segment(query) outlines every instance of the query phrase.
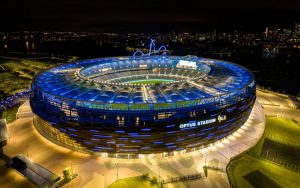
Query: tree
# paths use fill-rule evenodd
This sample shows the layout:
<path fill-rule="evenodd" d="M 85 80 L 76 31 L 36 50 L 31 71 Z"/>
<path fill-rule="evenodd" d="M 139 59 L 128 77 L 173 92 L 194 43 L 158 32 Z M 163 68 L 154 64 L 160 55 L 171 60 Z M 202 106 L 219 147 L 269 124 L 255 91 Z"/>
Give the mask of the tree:
<path fill-rule="evenodd" d="M 68 167 L 64 169 L 63 172 L 64 180 L 66 181 L 70 181 L 72 178 L 72 173 L 70 167 Z"/>

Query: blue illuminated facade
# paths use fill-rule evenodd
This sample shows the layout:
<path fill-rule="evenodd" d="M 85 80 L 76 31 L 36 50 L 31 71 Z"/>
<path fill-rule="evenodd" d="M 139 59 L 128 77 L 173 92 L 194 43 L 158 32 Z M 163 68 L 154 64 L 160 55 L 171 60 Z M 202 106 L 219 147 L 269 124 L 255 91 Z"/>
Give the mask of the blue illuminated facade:
<path fill-rule="evenodd" d="M 225 137 L 239 128 L 247 119 L 252 109 L 256 97 L 255 92 L 255 83 L 253 75 L 250 71 L 238 65 L 224 61 L 191 56 L 141 55 L 143 56 L 103 58 L 87 60 L 66 64 L 41 73 L 35 77 L 32 86 L 31 107 L 35 114 L 34 121 L 35 126 L 40 133 L 53 142 L 75 150 L 93 154 L 102 153 L 131 155 L 146 154 L 177 151 L 182 150 L 191 151 Z M 153 79 L 166 80 L 160 83 L 144 83 Z M 131 82 L 141 80 L 140 84 Z"/>

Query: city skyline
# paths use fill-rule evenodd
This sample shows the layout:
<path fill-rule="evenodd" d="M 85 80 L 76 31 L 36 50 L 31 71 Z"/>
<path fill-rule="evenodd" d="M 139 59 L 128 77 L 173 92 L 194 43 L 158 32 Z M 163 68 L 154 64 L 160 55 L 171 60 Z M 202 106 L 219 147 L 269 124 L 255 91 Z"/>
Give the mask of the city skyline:
<path fill-rule="evenodd" d="M 299 22 L 300 18 L 299 2 L 290 0 L 288 3 L 282 0 L 276 1 L 263 1 L 239 2 L 232 0 L 224 2 L 214 1 L 205 2 L 191 1 L 186 2 L 178 1 L 165 1 L 161 2 L 157 1 L 146 2 L 134 1 L 91 1 L 83 3 L 80 0 L 59 2 L 55 0 L 50 2 L 36 2 L 32 0 L 24 2 L 13 0 L 15 1 L 3 2 L 0 8 L 0 18 L 2 23 L 1 30 L 6 31 L 27 30 L 72 31 L 127 32 L 168 32 L 172 31 L 181 32 L 202 32 L 214 29 L 222 31 L 242 30 L 249 31 L 260 31 L 264 30 L 265 26 L 273 26 L 277 25 L 292 26 L 294 22 Z"/>

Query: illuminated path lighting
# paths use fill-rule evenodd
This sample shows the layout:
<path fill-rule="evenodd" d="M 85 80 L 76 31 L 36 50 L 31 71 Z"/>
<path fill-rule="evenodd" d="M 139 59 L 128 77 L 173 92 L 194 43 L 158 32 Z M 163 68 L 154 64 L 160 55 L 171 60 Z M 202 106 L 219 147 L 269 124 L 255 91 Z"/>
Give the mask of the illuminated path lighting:
<path fill-rule="evenodd" d="M 70 150 L 56 145 L 46 139 L 37 132 L 32 124 L 32 118 L 18 119 L 7 128 L 10 133 L 10 140 L 5 148 L 5 153 L 9 156 L 14 156 L 20 153 L 28 153 L 30 158 L 38 162 L 43 166 L 47 166 L 52 172 L 60 173 L 65 167 L 64 165 L 66 160 L 75 162 L 74 171 L 80 173 L 80 182 L 78 182 L 78 187 L 107 187 L 116 180 L 116 168 L 112 164 L 119 163 L 119 179 L 141 175 L 147 173 L 151 176 L 161 177 L 159 179 L 166 179 L 169 177 L 177 177 L 186 174 L 203 173 L 203 166 L 206 160 L 206 165 L 213 165 L 225 169 L 231 158 L 246 151 L 256 144 L 260 139 L 264 131 L 265 121 L 264 112 L 260 104 L 256 102 L 250 114 L 251 117 L 240 127 L 245 131 L 240 133 L 241 137 L 236 137 L 232 135 L 223 138 L 213 144 L 206 147 L 196 147 L 194 152 L 177 151 L 175 156 L 171 156 L 166 152 L 154 155 L 150 157 L 146 154 L 141 154 L 140 159 L 124 158 L 109 158 L 104 152 L 103 156 L 97 157 L 91 156 Z M 191 187 L 206 187 L 217 182 L 223 187 L 230 187 L 226 173 L 217 173 L 211 172 L 211 176 L 200 181 L 185 182 L 186 184 L 179 183 L 180 187 L 188 184 Z M 299 111 L 294 117 L 298 117 Z M 210 146 L 215 146 L 216 150 Z M 276 112 L 270 111 L 271 114 Z M 290 111 L 294 112 L 294 108 Z M 26 147 L 23 145 L 29 145 Z"/>

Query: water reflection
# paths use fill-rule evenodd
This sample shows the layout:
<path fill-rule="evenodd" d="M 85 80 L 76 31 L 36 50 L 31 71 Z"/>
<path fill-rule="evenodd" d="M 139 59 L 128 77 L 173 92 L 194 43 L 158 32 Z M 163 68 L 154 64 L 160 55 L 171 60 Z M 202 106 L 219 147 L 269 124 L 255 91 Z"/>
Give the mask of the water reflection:
<path fill-rule="evenodd" d="M 26 41 L 25 44 L 25 51 L 34 51 L 32 52 L 36 51 L 35 44 L 35 42 L 33 41 Z"/>
<path fill-rule="evenodd" d="M 29 51 L 29 42 L 27 40 L 25 43 L 25 47 L 26 51 Z"/>
<path fill-rule="evenodd" d="M 31 43 L 31 50 L 33 51 L 37 50 L 35 48 L 35 44 L 33 40 Z"/>

